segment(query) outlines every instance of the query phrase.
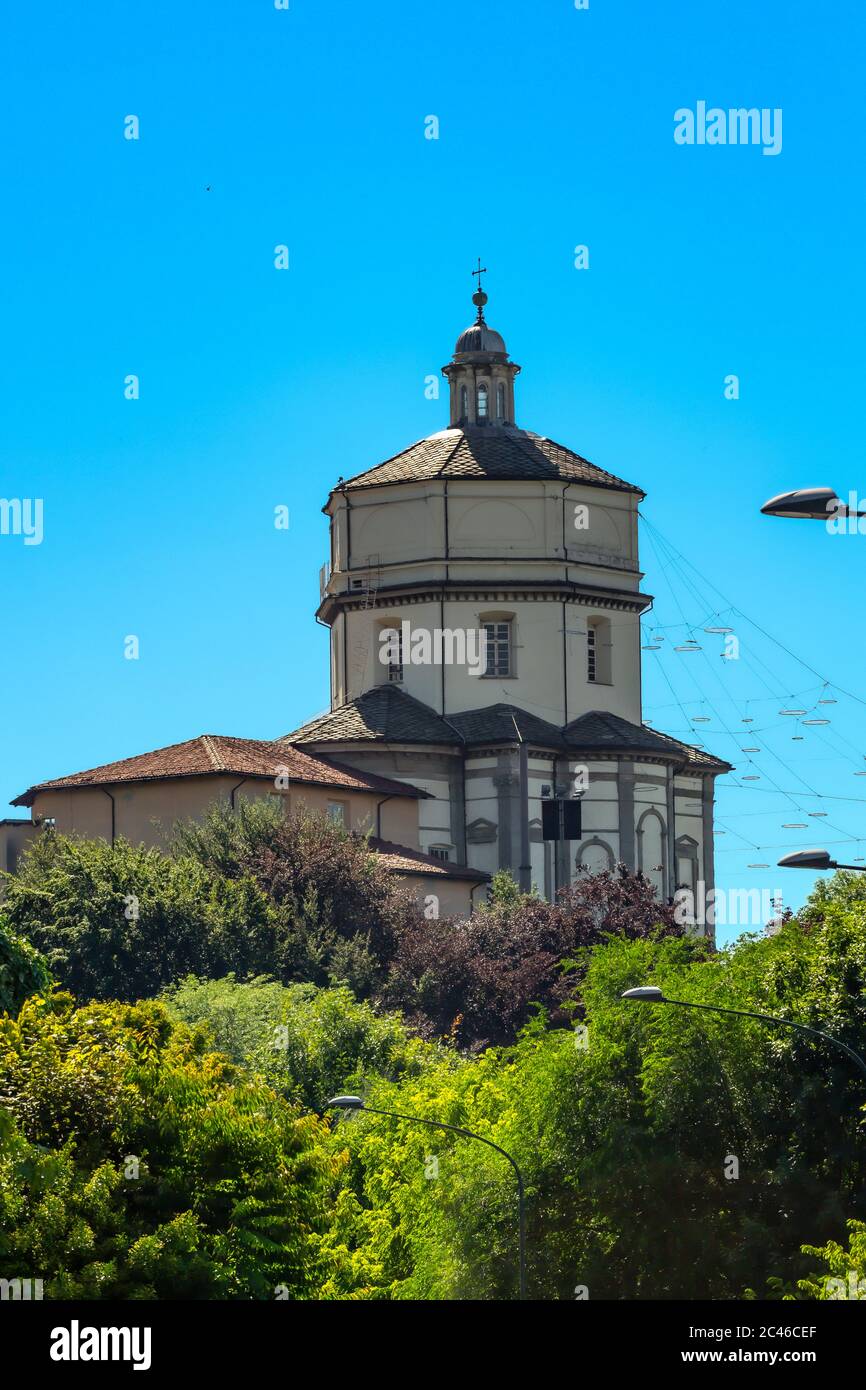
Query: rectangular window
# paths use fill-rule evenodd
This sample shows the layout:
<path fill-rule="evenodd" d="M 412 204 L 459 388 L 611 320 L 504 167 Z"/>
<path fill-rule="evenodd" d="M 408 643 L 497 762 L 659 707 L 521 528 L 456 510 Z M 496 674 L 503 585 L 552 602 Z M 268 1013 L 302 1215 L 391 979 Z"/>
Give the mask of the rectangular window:
<path fill-rule="evenodd" d="M 446 846 L 431 846 L 428 851 L 431 857 L 447 862 L 450 857 L 450 847 Z"/>
<path fill-rule="evenodd" d="M 403 683 L 403 675 L 402 626 L 392 630 L 392 635 L 389 645 L 388 683 Z"/>
<path fill-rule="evenodd" d="M 590 682 L 595 682 L 597 678 L 597 651 L 596 640 L 597 636 L 595 626 L 589 625 L 587 631 L 587 680 Z"/>
<path fill-rule="evenodd" d="M 327 801 L 327 815 L 328 819 L 340 825 L 345 826 L 347 819 L 347 805 L 345 802 Z"/>
<path fill-rule="evenodd" d="M 485 676 L 508 676 L 512 674 L 511 650 L 511 621 L 497 621 L 482 623 L 485 636 L 486 654 Z"/>

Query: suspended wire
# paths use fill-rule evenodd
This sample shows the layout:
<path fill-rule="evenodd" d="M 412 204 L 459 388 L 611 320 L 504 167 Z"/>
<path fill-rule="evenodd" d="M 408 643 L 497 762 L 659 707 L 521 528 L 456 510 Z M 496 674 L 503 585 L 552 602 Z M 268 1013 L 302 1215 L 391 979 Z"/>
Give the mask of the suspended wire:
<path fill-rule="evenodd" d="M 697 631 L 712 625 L 729 626 L 731 614 L 737 616 L 821 683 L 793 693 L 786 689 L 779 673 L 771 667 L 754 651 L 736 652 L 743 665 L 769 694 L 745 700 L 746 715 L 750 705 L 782 701 L 804 710 L 797 718 L 797 727 L 809 727 L 834 757 L 841 757 L 850 765 L 852 753 L 840 751 L 833 743 L 846 745 L 862 765 L 864 756 L 846 736 L 833 727 L 803 726 L 799 723 L 822 709 L 821 701 L 836 692 L 865 705 L 866 701 L 828 679 L 736 606 L 682 554 L 642 513 L 651 546 L 680 623 L 646 623 L 649 634 L 685 632 L 692 642 Z M 762 724 L 737 734 L 731 730 L 696 676 L 694 665 L 687 668 L 699 696 L 682 699 L 669 678 L 665 664 L 654 651 L 656 663 L 673 695 L 675 706 L 652 706 L 653 712 L 677 707 L 692 738 L 697 732 L 684 704 L 694 704 L 711 710 L 721 726 L 715 735 L 727 737 L 744 753 L 743 743 L 755 741 L 762 735 L 778 732 L 783 726 L 778 723 Z M 804 792 L 788 792 L 766 771 L 764 763 L 749 753 L 747 765 L 771 786 L 753 787 L 732 775 L 721 787 L 783 795 L 801 817 L 811 814 L 801 805 Z M 819 801 L 866 803 L 866 798 L 834 796 L 820 792 L 761 736 L 761 757 L 772 759 L 801 783 L 806 795 Z M 684 592 L 705 616 L 700 622 L 690 622 L 671 578 L 675 575 Z M 737 702 L 708 657 L 701 640 L 699 651 L 722 689 L 723 699 L 736 708 Z M 861 838 L 828 820 L 824 824 L 847 838 L 827 842 L 861 844 Z M 692 575 L 724 601 L 725 608 L 715 608 L 700 590 Z M 728 830 L 752 849 L 785 847 L 756 844 L 732 828 Z M 751 815 L 773 815 L 770 811 L 745 813 Z M 718 852 L 743 852 L 732 846 Z"/>

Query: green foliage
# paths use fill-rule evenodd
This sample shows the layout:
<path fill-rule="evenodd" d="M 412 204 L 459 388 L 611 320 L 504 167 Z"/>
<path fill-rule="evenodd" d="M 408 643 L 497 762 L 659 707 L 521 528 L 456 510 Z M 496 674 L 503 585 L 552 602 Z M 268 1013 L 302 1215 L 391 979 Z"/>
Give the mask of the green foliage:
<path fill-rule="evenodd" d="M 244 974 L 258 971 L 274 957 L 277 926 L 271 904 L 249 876 L 227 880 L 190 858 L 174 858 L 122 841 L 83 840 L 48 834 L 37 839 L 19 874 L 6 882 L 9 923 L 41 951 L 58 982 L 82 998 L 131 1000 L 155 995 L 163 986 L 189 973 L 219 975 L 231 970 Z"/>
<path fill-rule="evenodd" d="M 789 1280 L 805 1279 L 813 1262 L 800 1249 L 811 1240 L 842 1237 L 846 1219 L 866 1219 L 866 1138 L 862 1126 L 863 1081 L 845 1054 L 805 1036 L 756 1021 L 686 1009 L 623 1002 L 621 992 L 637 983 L 659 983 L 670 997 L 795 1017 L 866 1051 L 866 925 L 863 910 L 831 904 L 804 927 L 794 919 L 775 937 L 746 938 L 730 951 L 711 957 L 704 942 L 688 938 L 618 939 L 593 949 L 581 989 L 587 1032 L 549 1031 L 538 1017 L 514 1046 L 469 1059 L 446 1055 L 414 1079 L 370 1086 L 370 1104 L 466 1126 L 504 1146 L 523 1167 L 528 1189 L 530 1294 L 542 1298 L 572 1298 L 582 1285 L 592 1298 L 637 1299 L 737 1298 L 784 1271 Z M 334 1240 L 363 1257 L 372 1298 L 513 1298 L 516 1292 L 515 1181 L 506 1161 L 473 1141 L 360 1112 L 340 1121 L 334 1143 L 349 1148 L 352 1197 L 335 1210 Z M 429 1176 L 431 1155 L 439 1158 L 439 1178 Z"/>
<path fill-rule="evenodd" d="M 367 841 L 326 818 L 301 811 L 287 818 L 275 801 L 242 801 L 234 811 L 222 803 L 213 807 L 203 822 L 176 827 L 176 852 L 195 859 L 208 870 L 235 879 L 251 876 L 277 909 L 281 926 L 275 957 L 260 972 L 276 974 L 284 982 L 298 980 L 320 985 L 347 984 L 358 998 L 368 997 L 384 979 L 402 930 L 419 915 L 410 894 L 396 885 L 393 877 L 368 849 Z"/>
<path fill-rule="evenodd" d="M 242 979 L 264 974 L 321 985 L 349 984 L 360 998 L 370 994 L 383 978 L 400 930 L 417 915 L 409 896 L 399 890 L 362 840 L 321 818 L 301 815 L 285 820 L 278 806 L 264 802 L 241 802 L 237 812 L 220 803 L 202 823 L 179 826 L 171 855 L 118 840 L 115 844 L 54 835 L 39 837 L 18 875 L 7 880 L 7 908 L 11 927 L 41 951 L 58 982 L 82 998 L 133 1000 L 150 996 L 189 974 L 211 978 L 233 973 Z"/>
<path fill-rule="evenodd" d="M 47 1298 L 273 1298 L 281 1285 L 292 1299 L 314 1296 L 323 1278 L 331 1278 L 338 1261 L 321 1253 L 330 1190 L 342 1163 L 324 1149 L 322 1122 L 299 1113 L 259 1079 L 243 1076 L 227 1059 L 206 1050 L 203 1034 L 172 1023 L 161 1005 L 94 1004 L 78 1009 L 69 995 L 27 1001 L 18 1019 L 0 1020 L 0 1277 L 43 1278 Z"/>
<path fill-rule="evenodd" d="M 772 937 L 746 937 L 722 954 L 680 932 L 643 879 L 618 873 L 582 879 L 552 907 L 500 880 L 491 903 L 468 923 L 427 923 L 408 911 L 363 842 L 310 817 L 279 823 L 266 807 L 246 807 L 183 830 L 173 855 L 43 836 L 7 892 L 8 925 L 0 926 L 0 976 L 12 1004 L 27 994 L 18 1019 L 0 1013 L 0 1277 L 42 1277 L 49 1297 L 269 1298 L 282 1285 L 290 1297 L 340 1299 L 506 1299 L 516 1297 L 516 1189 L 508 1161 L 472 1139 L 361 1111 L 326 1123 L 312 1114 L 333 1091 L 358 1090 L 372 1106 L 467 1127 L 513 1153 L 527 1180 L 530 1293 L 533 1297 L 634 1299 L 848 1297 L 827 1280 L 864 1279 L 866 1240 L 866 1145 L 863 1080 L 847 1056 L 833 1045 L 759 1021 L 693 1009 L 622 1002 L 623 989 L 657 982 L 671 998 L 793 1018 L 866 1052 L 866 885 L 840 874 Z M 60 977 L 88 995 L 164 993 L 162 1003 L 76 1005 L 68 996 L 47 993 L 45 966 L 13 940 L 24 932 Z M 345 981 L 403 1008 L 426 1035 L 502 1042 L 473 1056 L 410 1036 L 402 1019 L 352 995 Z"/>
<path fill-rule="evenodd" d="M 30 943 L 12 930 L 5 915 L 0 915 L 0 1013 L 5 1012 L 16 1014 L 24 1000 L 31 994 L 47 992 L 52 983 L 50 973 L 43 959 Z"/>
<path fill-rule="evenodd" d="M 326 1099 L 336 1092 L 363 1088 L 368 1078 L 376 1076 L 392 1080 L 417 1075 L 439 1051 L 409 1036 L 398 1015 L 378 1015 L 369 1004 L 357 1002 L 346 986 L 321 990 L 304 983 L 286 987 L 264 978 L 242 983 L 231 977 L 215 981 L 187 979 L 165 993 L 163 1000 L 171 1016 L 190 1024 L 205 1025 L 214 1045 L 236 1062 L 263 1075 L 274 1089 L 312 1110 L 319 1110 Z"/>
<path fill-rule="evenodd" d="M 499 869 L 492 877 L 488 893 L 488 901 L 491 906 L 513 907 L 517 905 L 525 895 L 521 893 L 518 883 L 508 869 Z"/>
<path fill-rule="evenodd" d="M 833 1240 L 822 1247 L 804 1246 L 804 1254 L 823 1260 L 824 1270 L 798 1281 L 799 1298 L 822 1301 L 851 1299 L 859 1301 L 866 1300 L 866 1222 L 853 1220 L 848 1223 L 849 1240 L 847 1249 Z"/>

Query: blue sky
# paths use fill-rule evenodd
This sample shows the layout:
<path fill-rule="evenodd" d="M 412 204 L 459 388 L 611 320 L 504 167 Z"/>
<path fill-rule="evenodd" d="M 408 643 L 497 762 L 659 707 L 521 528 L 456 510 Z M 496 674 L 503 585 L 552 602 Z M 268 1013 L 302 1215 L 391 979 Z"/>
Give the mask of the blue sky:
<path fill-rule="evenodd" d="M 792 847 L 866 837 L 863 706 L 838 694 L 830 727 L 793 732 L 779 693 L 817 699 L 825 679 L 859 696 L 866 690 L 861 598 L 866 536 L 828 536 L 820 525 L 762 519 L 760 503 L 782 488 L 815 484 L 866 489 L 861 453 L 864 350 L 862 119 L 864 12 L 856 4 L 730 3 L 723 8 L 593 0 L 583 13 L 569 1 L 417 4 L 292 1 L 287 13 L 266 0 L 111 5 L 93 0 L 86 7 L 18 8 L 7 19 L 0 91 L 3 279 L 1 495 L 45 498 L 45 541 L 38 547 L 0 536 L 5 605 L 3 803 L 35 781 L 208 731 L 270 737 L 327 706 L 327 641 L 312 619 L 328 540 L 320 508 L 336 478 L 368 467 L 445 423 L 445 402 L 424 399 L 424 376 L 438 371 L 470 316 L 471 268 L 480 253 L 488 267 L 489 316 L 521 366 L 517 419 L 647 489 L 646 518 L 703 576 L 818 675 L 737 619 L 745 661 L 721 664 L 717 646 L 676 659 L 674 623 L 701 624 L 703 598 L 677 599 L 678 565 L 642 537 L 642 562 L 668 646 L 646 654 L 645 710 L 656 726 L 683 735 L 709 690 L 716 708 L 701 736 L 709 748 L 731 758 L 746 702 L 762 696 L 763 779 L 720 792 L 719 877 L 722 885 L 780 887 L 795 907 L 809 887 L 809 875 L 748 869 Z M 673 142 L 674 110 L 697 104 L 783 108 L 783 150 L 774 158 L 753 147 L 680 147 Z M 822 805 L 833 812 L 804 833 L 782 830 Z M 140 636 L 140 661 L 123 660 L 125 634 Z M 273 270 L 275 244 L 289 245 L 290 271 Z M 573 269 L 575 244 L 590 246 L 590 271 Z M 290 506 L 291 530 L 274 530 L 273 507 Z M 124 400 L 126 374 L 140 375 L 141 399 Z M 126 115 L 140 116 L 141 139 L 122 138 Z M 740 400 L 723 398 L 728 373 L 740 376 Z M 424 117 L 439 117 L 440 140 L 424 140 Z"/>

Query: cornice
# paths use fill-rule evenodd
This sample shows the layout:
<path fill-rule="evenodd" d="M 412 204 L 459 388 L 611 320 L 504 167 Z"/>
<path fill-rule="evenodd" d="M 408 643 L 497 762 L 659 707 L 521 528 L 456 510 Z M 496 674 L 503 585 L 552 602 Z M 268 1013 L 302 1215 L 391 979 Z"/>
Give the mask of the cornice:
<path fill-rule="evenodd" d="M 654 602 L 652 596 L 631 590 L 622 590 L 558 580 L 515 580 L 495 582 L 455 579 L 446 581 L 435 580 L 381 587 L 376 590 L 374 603 L 369 603 L 369 596 L 362 591 L 327 595 L 317 610 L 317 619 L 330 624 L 340 612 L 370 611 L 421 604 L 437 598 L 484 602 L 512 601 L 557 602 L 628 612 L 641 613 Z"/>

